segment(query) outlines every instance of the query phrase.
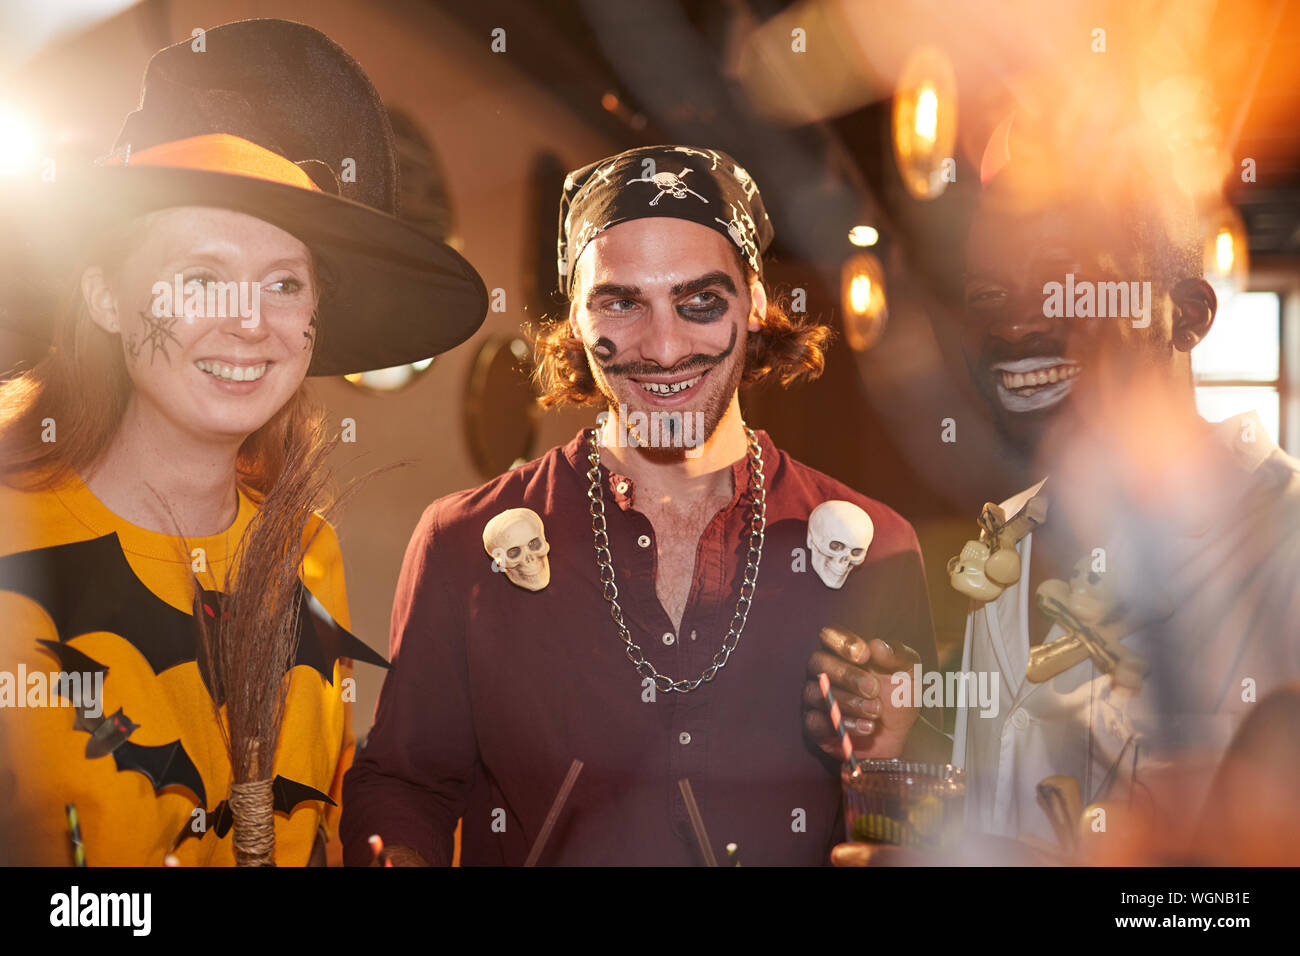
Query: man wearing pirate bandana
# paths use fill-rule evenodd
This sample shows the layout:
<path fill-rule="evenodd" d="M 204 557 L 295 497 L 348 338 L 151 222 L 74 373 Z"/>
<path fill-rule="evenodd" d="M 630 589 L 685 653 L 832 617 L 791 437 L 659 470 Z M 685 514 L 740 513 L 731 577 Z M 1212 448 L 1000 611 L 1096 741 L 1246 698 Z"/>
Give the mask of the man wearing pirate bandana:
<path fill-rule="evenodd" d="M 784 385 L 820 373 L 829 333 L 813 323 L 790 317 L 768 296 L 760 258 L 774 235 L 755 182 L 731 157 L 714 149 L 663 146 L 633 149 L 569 174 L 561 206 L 558 272 L 570 308 L 537 334 L 542 403 L 597 405 L 596 427 L 479 488 L 443 498 L 428 508 L 411 541 L 397 590 L 391 644 L 393 667 L 381 694 L 374 728 L 344 786 L 345 859 L 370 863 L 369 836 L 379 834 L 393 863 L 451 863 L 456 822 L 463 819 L 461 860 L 467 864 L 523 864 L 574 758 L 584 764 L 540 861 L 544 864 L 696 865 L 707 858 L 695 839 L 678 781 L 689 780 L 715 858 L 732 842 L 746 864 L 820 865 L 841 837 L 838 753 L 814 677 L 827 671 L 860 756 L 896 757 L 921 736 L 915 709 L 893 706 L 889 675 L 933 660 L 933 636 L 918 545 L 912 528 L 892 510 L 793 460 L 742 419 L 737 388 L 771 377 Z"/>

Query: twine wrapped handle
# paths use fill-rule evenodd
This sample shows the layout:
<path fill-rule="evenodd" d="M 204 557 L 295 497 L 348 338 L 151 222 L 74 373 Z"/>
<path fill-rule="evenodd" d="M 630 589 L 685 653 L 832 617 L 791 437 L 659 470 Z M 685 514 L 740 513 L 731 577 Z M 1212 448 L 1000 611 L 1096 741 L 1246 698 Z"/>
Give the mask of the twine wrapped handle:
<path fill-rule="evenodd" d="M 237 866 L 275 867 L 273 856 L 275 840 L 273 780 L 268 778 L 236 783 L 232 781 L 229 801 L 233 819 L 233 844 Z M 249 774 L 255 778 L 258 774 L 258 744 L 255 740 L 250 747 Z"/>
<path fill-rule="evenodd" d="M 238 866 L 274 866 L 273 854 L 275 844 L 272 779 L 266 779 L 231 785 L 230 804 L 233 817 L 233 843 Z"/>

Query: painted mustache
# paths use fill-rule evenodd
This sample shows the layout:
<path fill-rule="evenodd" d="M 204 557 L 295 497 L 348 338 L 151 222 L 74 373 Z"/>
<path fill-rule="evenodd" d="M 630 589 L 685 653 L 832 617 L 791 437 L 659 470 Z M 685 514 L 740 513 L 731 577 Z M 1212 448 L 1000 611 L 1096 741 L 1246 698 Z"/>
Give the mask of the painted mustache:
<path fill-rule="evenodd" d="M 733 353 L 738 337 L 737 327 L 733 325 L 728 345 L 717 354 L 698 353 L 691 355 L 677 363 L 669 370 L 655 363 L 639 362 L 615 363 L 611 361 L 615 356 L 616 352 L 613 342 L 604 337 L 599 338 L 589 351 L 606 375 L 656 375 L 668 372 L 674 374 L 711 368 L 725 361 Z"/>

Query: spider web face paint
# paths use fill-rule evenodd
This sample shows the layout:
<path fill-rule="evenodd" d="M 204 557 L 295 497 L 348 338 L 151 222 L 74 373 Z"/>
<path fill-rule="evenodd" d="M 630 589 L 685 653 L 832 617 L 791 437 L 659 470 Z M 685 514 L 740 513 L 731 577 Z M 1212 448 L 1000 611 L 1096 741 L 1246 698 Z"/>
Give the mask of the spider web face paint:
<path fill-rule="evenodd" d="M 169 341 L 180 348 L 180 342 L 173 330 L 179 318 L 171 316 L 155 316 L 145 310 L 139 313 L 145 328 L 144 336 L 132 358 L 147 344 L 151 349 L 150 360 L 151 366 L 159 351 L 163 354 L 164 360 L 170 364 L 170 357 L 167 346 Z"/>

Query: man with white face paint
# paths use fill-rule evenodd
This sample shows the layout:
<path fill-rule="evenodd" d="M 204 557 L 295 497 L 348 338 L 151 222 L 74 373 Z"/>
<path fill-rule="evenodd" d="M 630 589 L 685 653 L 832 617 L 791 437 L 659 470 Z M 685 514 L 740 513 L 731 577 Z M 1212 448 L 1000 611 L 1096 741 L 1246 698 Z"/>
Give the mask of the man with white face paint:
<path fill-rule="evenodd" d="M 596 406 L 596 428 L 473 491 L 431 505 L 412 540 L 393 612 L 393 667 L 381 697 L 374 729 L 345 784 L 344 853 L 351 862 L 371 862 L 367 836 L 378 834 L 392 863 L 450 863 L 456 822 L 461 819 L 463 863 L 523 864 L 573 759 L 585 763 L 540 863 L 696 865 L 734 841 L 745 864 L 824 865 L 842 836 L 838 759 L 820 693 L 807 694 L 808 673 L 829 672 L 861 756 L 898 757 L 917 734 L 917 709 L 891 703 L 889 675 L 935 659 L 920 552 L 912 528 L 892 510 L 791 459 L 742 419 L 737 389 L 768 377 L 785 384 L 820 373 L 828 331 L 768 299 L 760 257 L 773 235 L 754 179 L 734 159 L 716 150 L 668 146 L 633 149 L 570 173 L 561 206 L 559 275 L 569 308 L 538 332 L 542 403 Z M 679 784 L 688 779 L 711 843 L 707 854 L 697 845 Z M 534 538 L 546 546 L 546 574 L 527 578 L 515 562 Z"/>
<path fill-rule="evenodd" d="M 1002 565 L 994 572 L 989 528 L 949 564 L 953 586 L 971 598 L 961 670 L 999 675 L 1000 707 L 987 719 L 970 707 L 958 711 L 953 762 L 966 768 L 968 828 L 1060 851 L 1074 846 L 1042 809 L 1039 783 L 1049 777 L 1074 777 L 1081 806 L 1107 804 L 1112 847 L 1123 845 L 1120 813 L 1139 812 L 1127 835 L 1161 826 L 1172 841 L 1195 821 L 1214 762 L 1254 702 L 1298 673 L 1295 568 L 1300 552 L 1300 469 L 1274 444 L 1253 412 L 1211 428 L 1195 412 L 1189 351 L 1206 337 L 1216 314 L 1216 294 L 1203 277 L 1195 217 L 1166 176 L 1141 175 L 1140 145 L 1117 137 L 1090 152 L 1056 142 L 1017 117 L 1008 163 L 985 187 L 967 244 L 966 310 L 962 320 L 967 363 L 1009 452 L 1022 458 L 1028 487 L 1004 501 L 997 512 L 1009 521 L 1037 506 L 1031 532 L 1000 542 Z M 1148 281 L 1155 290 L 1144 316 L 1066 319 L 1043 304 L 1051 284 L 1075 274 L 1108 281 Z M 1163 790 L 1153 774 L 1175 754 L 1202 767 Z"/>

